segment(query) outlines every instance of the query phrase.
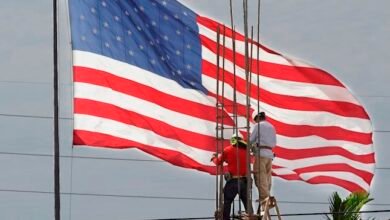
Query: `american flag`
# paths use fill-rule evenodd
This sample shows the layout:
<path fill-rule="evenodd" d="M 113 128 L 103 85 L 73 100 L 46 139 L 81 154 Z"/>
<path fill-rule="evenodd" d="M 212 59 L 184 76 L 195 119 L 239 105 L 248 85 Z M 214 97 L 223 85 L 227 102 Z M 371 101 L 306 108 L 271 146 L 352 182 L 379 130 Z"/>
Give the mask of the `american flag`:
<path fill-rule="evenodd" d="M 174 0 L 69 0 L 73 55 L 74 87 L 74 145 L 113 148 L 136 148 L 179 166 L 214 173 L 216 168 L 209 160 L 216 149 L 216 135 L 217 30 L 221 24 L 209 18 L 201 16 Z M 368 190 L 373 176 L 375 161 L 372 138 L 372 128 L 370 120 L 364 109 L 343 84 L 327 72 L 271 50 L 253 41 L 253 52 L 251 78 L 260 78 L 260 107 L 277 130 L 277 145 L 275 152 L 277 156 L 273 162 L 273 174 L 283 179 L 304 181 L 313 184 L 334 184 L 350 191 Z M 224 50 L 224 84 L 225 88 L 224 101 L 227 105 L 224 109 L 226 128 L 235 126 L 232 116 L 234 110 L 230 107 L 233 102 L 233 69 L 236 68 L 238 128 L 246 125 L 245 51 L 244 36 L 235 32 L 236 54 L 233 64 L 232 31 L 226 27 Z M 251 111 L 252 117 L 257 111 L 257 83 L 252 81 L 250 92 Z M 227 129 L 224 137 L 230 138 L 232 130 Z M 260 52 L 260 60 L 256 59 L 257 46 Z"/>

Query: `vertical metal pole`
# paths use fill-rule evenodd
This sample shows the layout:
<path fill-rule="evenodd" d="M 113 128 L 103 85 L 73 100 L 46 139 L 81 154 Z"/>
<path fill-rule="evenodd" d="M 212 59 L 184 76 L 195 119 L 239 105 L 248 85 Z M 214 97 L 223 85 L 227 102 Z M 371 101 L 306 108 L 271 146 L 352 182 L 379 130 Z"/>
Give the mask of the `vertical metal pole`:
<path fill-rule="evenodd" d="M 54 69 L 53 78 L 53 84 L 54 94 L 53 92 L 54 100 L 54 157 L 54 190 L 55 212 L 55 220 L 60 220 L 60 175 L 59 144 L 59 117 L 58 112 L 59 112 L 58 108 L 59 104 L 58 95 L 58 62 L 57 39 L 57 31 L 58 27 L 57 22 L 57 0 L 53 0 L 53 71 Z"/>
<path fill-rule="evenodd" d="M 224 24 L 223 29 L 223 45 L 222 58 L 223 56 L 222 65 L 222 89 L 221 87 L 222 93 L 221 102 L 222 112 L 222 116 L 223 116 L 221 120 L 222 127 L 221 128 L 222 149 L 221 151 L 223 151 L 223 144 L 225 139 L 224 136 L 224 106 L 225 108 L 224 101 L 225 97 L 224 95 L 225 75 L 225 43 L 226 29 Z M 222 209 L 223 203 L 223 196 L 224 198 L 223 189 L 223 184 L 224 180 L 223 175 L 223 167 L 221 164 L 220 169 L 221 169 L 220 174 L 220 181 L 219 190 L 221 193 L 219 199 L 220 199 L 219 203 L 219 207 L 221 207 Z M 223 219 L 223 214 L 222 217 Z"/>
<path fill-rule="evenodd" d="M 233 9 L 232 0 L 230 0 L 230 11 L 231 25 L 232 37 L 233 57 L 233 107 L 233 119 L 234 123 L 233 128 L 233 133 L 237 135 L 238 135 L 238 130 L 237 125 L 238 127 L 237 108 L 236 89 L 236 53 L 235 34 L 235 29 L 234 22 Z M 237 170 L 241 169 L 240 168 L 240 165 L 239 156 L 237 159 Z M 241 212 L 241 204 L 239 200 L 238 207 L 239 212 Z M 240 192 L 240 186 L 238 183 L 238 192 Z M 234 202 L 233 204 L 233 214 L 234 212 Z M 238 151 L 238 147 L 237 149 L 237 153 Z"/>
<path fill-rule="evenodd" d="M 237 137 L 239 132 L 238 129 L 237 102 L 237 94 L 236 87 L 237 89 L 236 74 L 236 44 L 235 39 L 236 41 L 235 35 L 236 31 L 234 26 L 232 30 L 233 34 L 232 36 L 233 40 L 233 118 L 234 122 L 233 133 L 237 135 Z M 238 152 L 239 148 L 237 147 L 236 146 L 237 164 L 237 170 L 240 170 L 240 160 Z M 239 200 L 238 207 L 238 211 L 241 212 L 241 203 Z M 240 191 L 240 184 L 237 184 L 238 190 L 239 193 Z"/>
<path fill-rule="evenodd" d="M 233 133 L 238 134 L 238 130 L 237 128 L 238 124 L 237 113 L 237 109 L 236 90 L 236 52 L 235 33 L 235 28 L 234 24 L 233 13 L 232 0 L 230 0 L 230 10 L 231 22 L 232 38 L 233 56 L 233 99 L 233 116 L 234 124 Z"/>
<path fill-rule="evenodd" d="M 246 110 L 247 110 L 246 114 L 247 118 L 247 130 L 248 138 L 247 159 L 247 165 L 248 170 L 252 171 L 251 166 L 250 149 L 249 145 L 250 147 L 252 144 L 250 140 L 250 123 L 251 113 L 250 115 L 251 106 L 250 101 L 251 103 L 252 85 L 252 77 L 253 67 L 252 69 L 253 61 L 253 26 L 251 26 L 251 43 L 249 61 L 250 59 L 249 66 L 249 73 L 247 79 L 246 78 L 247 84 L 247 91 L 246 89 L 247 95 L 246 93 L 247 103 Z M 251 214 L 253 214 L 252 199 L 252 184 L 249 185 L 247 193 L 248 193 L 250 197 L 250 201 L 248 197 L 248 202 L 252 210 Z M 250 181 L 252 180 L 251 175 L 251 171 L 246 178 L 250 178 L 246 181 Z"/>
<path fill-rule="evenodd" d="M 220 104 L 219 100 L 220 96 L 219 88 L 220 80 L 219 78 L 220 74 L 220 66 L 219 62 L 220 58 L 220 28 L 218 25 L 217 30 L 217 51 L 216 55 L 217 61 L 217 66 L 216 79 L 217 77 L 216 86 L 217 93 L 216 108 L 216 152 L 217 158 L 218 158 L 220 150 L 220 129 L 222 125 L 219 123 L 221 119 L 220 110 Z M 219 193 L 220 195 L 219 186 L 219 179 L 220 165 L 217 165 L 216 174 L 216 209 L 219 213 L 220 210 L 219 201 Z"/>
<path fill-rule="evenodd" d="M 250 109 L 249 88 L 249 79 L 250 75 L 249 70 L 249 55 L 248 34 L 248 4 L 247 0 L 243 0 L 244 23 L 245 41 L 245 64 L 246 86 L 246 111 L 247 109 L 246 115 L 247 123 L 248 145 L 246 154 L 247 156 L 247 164 L 246 162 L 248 172 L 247 173 L 247 184 L 248 182 L 247 191 L 247 200 L 248 214 L 251 215 L 253 214 L 251 192 L 251 186 L 250 159 L 250 147 L 249 149 L 250 143 L 249 139 L 250 129 L 249 123 L 250 113 Z"/>
<path fill-rule="evenodd" d="M 233 11 L 232 0 L 230 0 L 230 13 L 231 27 L 232 31 L 233 30 L 234 24 Z"/>
<path fill-rule="evenodd" d="M 260 111 L 260 10 L 261 0 L 258 0 L 258 5 L 257 24 L 257 41 L 258 45 L 257 46 L 257 63 L 256 67 L 257 73 L 257 113 L 261 112 Z M 257 128 L 257 143 L 260 143 L 260 126 L 258 130 Z M 260 194 L 260 190 L 258 188 L 259 204 L 259 208 L 261 204 L 260 198 L 261 198 Z M 257 185 L 260 186 L 260 175 L 258 175 L 258 181 Z M 260 164 L 257 165 L 257 170 L 260 170 Z"/>
<path fill-rule="evenodd" d="M 259 103 L 260 97 L 260 89 L 259 85 L 260 67 L 260 6 L 261 0 L 258 0 L 258 7 L 257 24 L 257 44 L 258 42 L 257 49 L 257 62 L 256 66 L 257 74 L 257 112 L 261 111 L 260 110 L 260 101 Z"/>

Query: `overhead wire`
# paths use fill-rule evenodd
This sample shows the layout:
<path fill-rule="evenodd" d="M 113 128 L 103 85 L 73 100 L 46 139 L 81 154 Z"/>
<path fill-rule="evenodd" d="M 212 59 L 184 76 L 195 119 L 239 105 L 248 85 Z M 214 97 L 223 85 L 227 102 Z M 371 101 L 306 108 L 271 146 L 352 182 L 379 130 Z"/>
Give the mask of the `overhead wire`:
<path fill-rule="evenodd" d="M 61 192 L 62 195 L 86 196 L 101 197 L 105 197 L 124 198 L 128 198 L 149 199 L 154 199 L 175 200 L 181 200 L 200 201 L 215 201 L 215 198 L 204 198 L 188 197 L 166 196 L 147 196 L 143 195 L 115 194 L 94 193 L 72 192 Z M 9 189 L 1 189 L 0 187 L 0 192 L 21 193 L 42 194 L 54 194 L 54 191 L 32 190 Z"/>
<path fill-rule="evenodd" d="M 60 155 L 61 158 L 67 158 L 86 159 L 104 160 L 123 161 L 142 162 L 151 162 L 168 163 L 167 161 L 155 159 L 149 159 L 129 158 L 125 158 L 105 157 L 87 156 L 69 155 Z M 50 157 L 54 156 L 52 154 L 32 153 L 9 152 L 1 151 L 0 151 L 0 155 L 8 155 L 23 156 L 27 156 L 46 157 Z M 377 167 L 374 169 L 381 170 L 390 170 L 390 167 Z"/>
<path fill-rule="evenodd" d="M 316 216 L 320 215 L 322 216 L 336 214 L 352 213 L 356 214 L 373 213 L 389 213 L 390 211 L 390 209 L 385 209 L 387 210 L 376 210 L 360 211 L 340 212 L 323 212 L 303 213 L 298 213 L 280 214 L 279 216 L 283 217 L 302 216 Z M 179 220 L 190 219 L 194 220 L 201 219 L 213 219 L 216 217 L 194 217 L 190 218 L 167 218 L 149 219 L 150 220 Z M 235 219 L 242 219 L 237 216 L 236 216 L 232 218 Z M 273 214 L 269 215 L 272 217 L 276 217 L 277 215 L 271 215 Z"/>
<path fill-rule="evenodd" d="M 0 116 L 5 117 L 14 117 L 29 118 L 46 119 L 53 119 L 53 116 L 45 116 L 31 115 L 15 114 L 10 114 L 0 113 Z M 70 120 L 74 119 L 73 118 L 69 117 L 59 117 L 59 119 Z"/>
<path fill-rule="evenodd" d="M 147 198 L 175 199 L 192 200 L 205 200 L 212 201 L 215 199 L 209 198 L 184 197 L 172 197 L 150 196 L 146 196 L 124 195 L 116 195 L 110 194 L 110 195 L 91 193 L 92 194 L 86 193 L 63 193 L 61 194 L 78 195 L 87 195 L 101 196 L 124 197 Z M 124 158 L 101 157 L 83 156 L 68 156 L 64 155 L 60 158 L 72 158 L 83 159 L 106 160 L 121 161 L 144 162 L 151 162 L 155 163 L 156 162 L 160 163 L 163 162 L 165 163 L 166 161 L 151 159 Z M 25 153 L 7 152 L 0 152 L 0 155 L 8 155 L 27 156 L 50 157 L 54 155 L 48 154 Z M 295 204 L 328 204 L 327 202 L 309 201 L 296 201 L 282 200 L 278 200 L 278 203 Z M 51 193 L 49 192 L 42 191 L 20 190 L 14 190 L 0 189 L 0 192 L 8 191 L 10 192 L 43 193 Z M 372 203 L 366 205 L 370 206 L 390 206 L 390 203 Z M 390 170 L 390 167 L 384 167 L 380 168 L 375 169 L 383 169 Z"/>
<path fill-rule="evenodd" d="M 207 201 L 214 202 L 216 198 L 194 197 L 190 197 L 170 196 L 166 196 L 144 195 L 121 194 L 90 193 L 82 192 L 61 192 L 62 195 L 84 196 L 99 197 L 127 198 L 148 199 L 156 199 L 177 200 L 200 201 Z M 53 191 L 33 190 L 10 189 L 0 188 L 0 192 L 20 193 L 43 194 L 53 194 Z M 326 205 L 330 203 L 325 202 L 307 201 L 303 202 L 295 201 L 280 201 L 279 199 L 278 203 L 281 204 L 285 203 L 288 204 L 301 204 L 322 205 Z M 366 206 L 390 206 L 390 203 L 369 203 L 371 204 L 366 204 Z M 291 214 L 283 214 L 286 215 L 293 215 Z M 367 210 L 363 212 L 368 212 Z"/>
<path fill-rule="evenodd" d="M 195 220 L 210 219 L 215 219 L 215 217 L 192 217 L 188 218 L 168 218 L 160 219 L 162 218 L 154 219 L 147 219 L 150 220 L 179 220 L 183 219 L 188 220 Z"/>
<path fill-rule="evenodd" d="M 44 116 L 34 115 L 18 114 L 0 113 L 0 117 L 14 117 L 29 118 L 46 119 L 53 119 L 53 116 Z M 373 130 L 374 133 L 389 133 L 390 131 L 390 130 L 386 130 L 384 129 L 382 130 Z M 68 120 L 73 120 L 73 118 L 71 117 L 59 117 L 59 119 Z"/>
<path fill-rule="evenodd" d="M 104 157 L 100 157 L 86 156 L 64 155 L 60 155 L 61 158 L 68 158 L 87 159 L 105 160 L 124 161 L 128 161 L 147 162 L 162 162 L 166 163 L 166 161 L 154 159 L 146 159 L 128 158 L 124 158 Z M 46 157 L 53 157 L 53 155 L 52 154 L 32 153 L 28 153 L 10 152 L 6 152 L 2 151 L 1 153 L 0 151 L 0 155 L 8 155 L 27 156 Z"/>
<path fill-rule="evenodd" d="M 0 83 L 9 84 L 23 84 L 40 85 L 50 85 L 50 86 L 54 83 L 50 82 L 40 82 L 24 81 L 18 81 L 14 80 L 16 81 L 6 80 L 0 80 Z M 74 84 L 71 82 L 67 83 L 59 83 L 59 85 L 66 85 L 71 86 Z"/>

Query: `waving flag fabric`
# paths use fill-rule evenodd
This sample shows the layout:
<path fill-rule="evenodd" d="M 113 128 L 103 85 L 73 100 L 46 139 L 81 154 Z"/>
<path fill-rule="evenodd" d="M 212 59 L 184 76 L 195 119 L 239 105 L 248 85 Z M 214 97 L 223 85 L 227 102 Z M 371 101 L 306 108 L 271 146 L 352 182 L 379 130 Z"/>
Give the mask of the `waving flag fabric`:
<path fill-rule="evenodd" d="M 216 77 L 217 27 L 221 24 L 211 19 L 198 15 L 175 0 L 69 0 L 70 10 L 73 55 L 74 85 L 74 145 L 113 148 L 137 148 L 178 166 L 215 173 L 215 166 L 209 161 L 216 148 Z M 260 51 L 260 60 L 252 59 L 251 76 L 253 80 L 250 90 L 251 114 L 257 114 L 257 86 L 254 80 L 260 77 L 260 106 L 277 130 L 277 157 L 274 161 L 274 175 L 287 180 L 299 180 L 314 184 L 334 184 L 350 191 L 368 190 L 373 177 L 374 157 L 371 122 L 364 109 L 343 84 L 329 74 L 317 68 L 296 60 L 290 59 L 253 41 L 255 58 L 258 46 Z M 220 47 L 225 62 L 224 71 L 225 101 L 224 115 L 229 119 L 224 122 L 227 128 L 233 127 L 232 113 L 234 77 L 233 72 L 234 64 L 236 69 L 238 127 L 246 126 L 245 111 L 245 50 L 244 37 L 236 32 L 236 63 L 233 64 L 232 31 L 226 28 L 226 47 Z M 231 129 L 226 129 L 225 137 L 230 138 Z"/>

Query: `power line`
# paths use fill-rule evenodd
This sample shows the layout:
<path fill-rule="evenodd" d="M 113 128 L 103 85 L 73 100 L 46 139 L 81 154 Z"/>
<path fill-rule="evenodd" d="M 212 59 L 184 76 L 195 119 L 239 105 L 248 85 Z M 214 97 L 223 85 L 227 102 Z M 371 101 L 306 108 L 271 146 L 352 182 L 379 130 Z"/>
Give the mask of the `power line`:
<path fill-rule="evenodd" d="M 284 214 L 279 215 L 281 216 L 305 216 L 322 215 L 328 215 L 337 214 L 352 213 L 356 214 L 373 213 L 385 213 L 390 212 L 390 209 L 386 209 L 384 210 L 373 210 L 361 211 L 357 211 L 339 212 L 322 212 L 304 213 L 298 213 Z M 275 215 L 270 215 L 273 216 L 277 216 Z"/>
<path fill-rule="evenodd" d="M 30 118 L 47 119 L 53 119 L 53 116 L 42 116 L 32 115 L 16 114 L 12 114 L 0 113 L 0 116 L 5 117 L 15 117 Z M 390 132 L 390 130 L 373 130 L 373 132 L 380 133 L 386 133 Z M 73 118 L 71 117 L 59 117 L 59 119 L 69 120 L 73 120 Z"/>
<path fill-rule="evenodd" d="M 303 213 L 298 213 L 282 214 L 278 215 L 281 216 L 285 216 L 283 217 L 292 216 L 313 216 L 320 215 L 322 216 L 336 214 L 353 213 L 357 214 L 372 213 L 386 213 L 390 212 L 390 210 L 386 210 L 375 210 L 361 211 L 341 212 L 323 212 Z M 182 220 L 189 219 L 193 220 L 202 219 L 215 219 L 215 217 L 195 217 L 191 218 L 169 218 L 149 219 L 152 220 Z M 233 218 L 236 219 L 242 219 L 237 216 Z M 271 215 L 269 216 L 274 217 L 279 216 L 277 215 Z"/>
<path fill-rule="evenodd" d="M 88 193 L 63 192 L 61 191 L 61 195 L 85 196 L 102 197 L 126 198 L 149 199 L 175 200 L 179 200 L 202 201 L 208 201 L 212 202 L 216 199 L 210 198 L 199 198 L 191 197 L 155 196 L 134 195 L 114 194 Z M 0 189 L 0 192 L 21 193 L 49 194 L 55 193 L 50 191 L 28 190 L 5 189 Z M 312 213 L 296 213 L 280 214 L 280 216 L 304 216 L 325 215 L 330 215 L 336 213 L 328 212 L 314 212 Z M 388 213 L 390 212 L 389 208 L 384 210 L 371 210 L 355 212 L 349 212 L 352 213 L 361 213 L 359 214 L 368 213 Z M 330 204 L 323 202 L 306 202 L 284 201 L 280 201 L 277 203 L 292 203 L 303 204 L 301 203 L 310 204 Z M 161 220 L 166 220 L 175 219 L 179 220 L 184 219 L 214 219 L 214 217 L 196 217 L 192 218 L 174 218 L 158 219 Z M 390 204 L 366 204 L 372 206 L 379 205 L 383 205 L 390 206 Z M 339 212 L 337 213 L 341 214 L 344 212 Z M 276 216 L 275 214 L 270 216 Z"/>
<path fill-rule="evenodd" d="M 31 115 L 15 114 L 0 114 L 0 116 L 5 117 L 14 117 L 29 118 L 46 119 L 53 119 L 53 116 L 43 116 Z M 59 117 L 59 119 L 70 120 L 74 119 L 73 118 L 69 117 Z"/>
<path fill-rule="evenodd" d="M 390 130 L 373 130 L 373 132 L 380 133 L 386 133 L 390 132 Z"/>
<path fill-rule="evenodd" d="M 0 80 L 0 83 L 9 84 L 25 84 L 42 85 L 52 85 L 52 82 L 48 82 L 40 81 L 42 82 L 36 81 L 38 82 L 31 81 L 27 81 L 9 80 Z M 369 95 L 361 94 L 363 95 L 356 94 L 357 97 L 361 97 L 376 98 L 389 98 L 390 96 L 390 95 Z M 64 82 L 58 84 L 61 85 L 67 85 L 72 86 L 73 84 L 73 82 L 63 83 Z"/>
<path fill-rule="evenodd" d="M 195 220 L 210 219 L 215 219 L 215 217 L 194 217 L 190 218 L 172 218 L 156 219 L 147 219 L 150 220 L 183 220 L 181 219 L 186 220 Z M 235 217 L 234 219 L 236 219 Z"/>
<path fill-rule="evenodd" d="M 8 80 L 0 80 L 0 83 L 7 84 L 23 84 L 40 85 L 51 85 L 54 83 L 50 82 L 41 82 L 25 81 L 18 81 L 14 80 L 16 81 Z M 74 84 L 70 82 L 71 83 L 59 83 L 59 85 L 67 85 L 71 86 Z"/>
<path fill-rule="evenodd" d="M 72 155 L 74 156 L 66 155 L 60 155 L 61 158 L 67 158 L 86 159 L 104 160 L 123 161 L 143 162 L 154 162 L 167 163 L 167 161 L 160 160 L 154 159 L 147 159 L 127 158 L 120 158 L 106 157 L 102 157 L 82 156 L 78 156 Z M 23 156 L 27 156 L 46 157 L 53 157 L 53 155 L 52 154 L 48 154 L 28 153 L 8 152 L 0 152 L 0 155 L 8 155 Z M 374 169 L 381 170 L 390 170 L 390 167 L 377 167 Z"/>
<path fill-rule="evenodd" d="M 94 193 L 72 192 L 61 192 L 62 195 L 84 196 L 101 197 L 125 198 L 150 199 L 155 199 L 174 200 L 178 200 L 201 201 L 215 201 L 215 198 L 195 197 L 190 197 L 168 196 L 161 196 L 147 195 L 113 194 Z M 0 189 L 0 192 L 20 193 L 43 194 L 52 194 L 55 193 L 51 191 L 31 190 L 8 189 L 7 189 Z M 283 203 L 288 204 L 313 204 L 326 205 L 330 203 L 325 202 L 308 201 L 304 202 L 296 201 L 278 201 L 278 203 L 283 204 Z M 373 203 L 372 204 L 368 204 L 365 206 L 390 206 L 390 203 Z"/>
<path fill-rule="evenodd" d="M 71 155 L 73 156 L 67 155 L 60 155 L 61 158 L 67 158 L 86 159 L 103 160 L 122 161 L 142 162 L 154 162 L 167 163 L 167 161 L 160 160 L 154 159 L 148 159 L 128 158 L 121 158 L 105 157 L 101 157 L 83 156 L 79 156 Z M 8 152 L 0 152 L 0 155 L 8 155 L 23 156 L 27 156 L 46 157 L 53 157 L 53 155 L 52 154 L 48 154 L 28 153 Z M 377 167 L 374 169 L 381 170 L 390 170 L 390 167 Z"/>
<path fill-rule="evenodd" d="M 390 167 L 377 167 L 374 169 L 381 170 L 390 170 Z"/>
<path fill-rule="evenodd" d="M 358 95 L 356 96 L 361 97 L 376 98 L 389 98 L 390 96 L 390 95 Z"/>
<path fill-rule="evenodd" d="M 213 201 L 216 199 L 212 198 L 205 198 L 185 197 L 164 196 L 153 196 L 135 195 L 115 194 L 90 193 L 65 192 L 61 192 L 61 195 L 67 195 L 82 196 L 103 197 L 125 198 L 129 198 L 148 199 L 154 199 L 175 200 L 181 200 L 200 201 Z M 0 192 L 21 193 L 42 194 L 52 194 L 55 192 L 50 191 L 30 190 L 7 189 L 6 189 L 0 189 Z"/>
<path fill-rule="evenodd" d="M 146 159 L 126 158 L 118 158 L 106 157 L 102 157 L 82 156 L 76 156 L 62 155 L 59 157 L 64 158 L 68 158 L 87 159 L 106 160 L 123 161 L 127 161 L 146 162 L 165 162 L 167 161 L 152 159 Z M 46 157 L 53 157 L 53 155 L 51 154 L 43 154 L 31 153 L 27 153 L 7 152 L 0 152 L 0 155 L 7 155 L 26 156 Z"/>

